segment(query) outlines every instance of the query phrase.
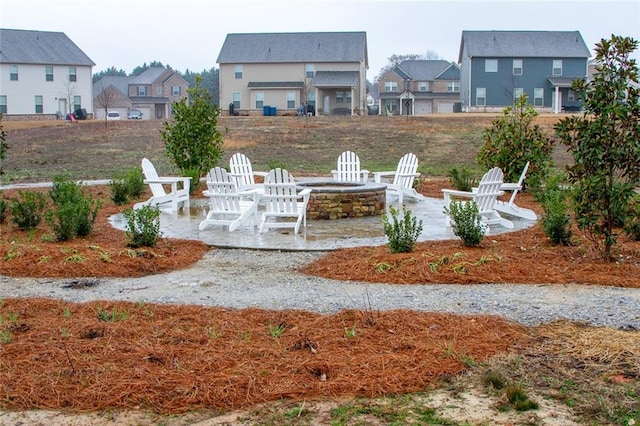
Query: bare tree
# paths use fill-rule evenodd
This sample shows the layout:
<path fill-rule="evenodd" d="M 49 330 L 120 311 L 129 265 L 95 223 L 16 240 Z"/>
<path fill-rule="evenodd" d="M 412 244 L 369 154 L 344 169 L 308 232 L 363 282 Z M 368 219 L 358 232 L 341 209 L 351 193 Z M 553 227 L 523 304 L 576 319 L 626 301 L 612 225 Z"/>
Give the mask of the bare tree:
<path fill-rule="evenodd" d="M 388 64 L 383 67 L 377 76 L 381 76 L 385 73 L 401 63 L 406 60 L 415 60 L 424 59 L 423 55 L 417 54 L 405 54 L 401 55 L 395 54 L 388 58 Z"/>
<path fill-rule="evenodd" d="M 100 87 L 100 91 L 95 99 L 95 103 L 96 107 L 104 109 L 105 128 L 107 128 L 108 122 L 107 118 L 108 116 L 108 110 L 114 106 L 118 98 L 118 90 L 112 85 L 107 86 L 106 89 L 101 83 Z"/>
<path fill-rule="evenodd" d="M 64 112 L 71 114 L 73 111 L 73 99 L 76 93 L 76 83 L 71 81 L 67 78 L 64 84 L 63 90 L 63 94 L 62 98 L 67 100 L 67 107 L 68 111 Z"/>
<path fill-rule="evenodd" d="M 427 50 L 425 56 L 424 54 L 424 59 L 429 60 L 443 60 L 444 58 L 439 55 L 436 51 L 430 49 L 428 50 Z"/>

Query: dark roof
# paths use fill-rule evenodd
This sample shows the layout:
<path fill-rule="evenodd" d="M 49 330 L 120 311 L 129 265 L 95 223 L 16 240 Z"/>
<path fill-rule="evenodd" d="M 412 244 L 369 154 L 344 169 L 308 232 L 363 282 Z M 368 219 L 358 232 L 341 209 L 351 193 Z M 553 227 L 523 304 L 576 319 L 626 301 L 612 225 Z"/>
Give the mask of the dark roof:
<path fill-rule="evenodd" d="M 506 57 L 525 58 L 534 57 L 557 58 L 589 58 L 591 54 L 579 31 L 463 31 L 460 45 L 459 62 L 462 62 L 463 52 L 468 57 Z"/>
<path fill-rule="evenodd" d="M 217 63 L 283 63 L 290 62 L 294 63 L 351 62 L 364 62 L 368 66 L 366 32 L 299 32 L 297 33 L 258 33 L 228 34 L 217 59 Z"/>
<path fill-rule="evenodd" d="M 583 77 L 549 77 L 548 80 L 554 87 L 571 87 L 573 81 L 580 78 L 585 78 Z"/>
<path fill-rule="evenodd" d="M 150 67 L 140 74 L 134 77 L 130 80 L 129 84 L 151 84 L 159 77 L 168 69 L 164 67 Z"/>
<path fill-rule="evenodd" d="M 317 71 L 314 76 L 313 83 L 313 87 L 353 87 L 358 85 L 359 72 L 355 71 Z"/>
<path fill-rule="evenodd" d="M 277 88 L 304 88 L 304 82 L 300 81 L 291 81 L 277 82 L 273 82 L 249 82 L 248 85 L 249 88 L 272 88 L 270 89 Z"/>
<path fill-rule="evenodd" d="M 129 81 L 132 77 L 124 76 L 104 76 L 93 84 L 93 96 L 95 97 L 101 93 L 105 89 L 110 86 L 112 86 L 122 93 L 124 96 L 128 96 L 128 87 Z"/>
<path fill-rule="evenodd" d="M 405 74 L 411 79 L 418 81 L 430 81 L 435 80 L 436 76 L 438 75 L 451 65 L 450 62 L 443 60 L 407 60 L 400 63 L 394 70 L 404 79 L 403 73 Z"/>
<path fill-rule="evenodd" d="M 0 29 L 0 63 L 29 64 L 69 65 L 84 66 L 94 66 L 95 64 L 85 53 L 62 32 L 54 32 L 7 29 Z"/>

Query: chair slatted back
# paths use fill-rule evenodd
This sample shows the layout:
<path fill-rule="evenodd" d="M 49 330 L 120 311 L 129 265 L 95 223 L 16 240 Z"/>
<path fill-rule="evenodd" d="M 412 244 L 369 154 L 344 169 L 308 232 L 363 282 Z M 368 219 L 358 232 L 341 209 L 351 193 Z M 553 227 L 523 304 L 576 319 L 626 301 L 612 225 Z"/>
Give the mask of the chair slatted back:
<path fill-rule="evenodd" d="M 335 180 L 342 182 L 360 182 L 362 178 L 359 156 L 351 151 L 346 151 L 341 153 L 337 161 L 337 175 Z"/>
<path fill-rule="evenodd" d="M 145 178 L 150 181 L 156 181 L 160 178 L 156 170 L 151 161 L 146 158 L 142 158 L 142 167 Z M 167 194 L 162 184 L 158 183 L 148 183 L 154 197 L 159 197 L 166 196 Z"/>
<path fill-rule="evenodd" d="M 207 182 L 208 194 L 212 210 L 219 212 L 232 212 L 236 213 L 241 211 L 240 205 L 241 197 L 238 193 L 238 190 L 234 179 L 228 174 L 224 168 L 216 167 L 211 169 L 207 175 Z"/>
<path fill-rule="evenodd" d="M 402 156 L 397 167 L 396 173 L 394 177 L 393 184 L 408 189 L 413 188 L 415 177 L 414 175 L 417 173 L 418 165 L 418 159 L 416 155 L 412 153 L 408 153 Z"/>
<path fill-rule="evenodd" d="M 248 157 L 241 153 L 235 153 L 230 159 L 230 171 L 234 176 L 236 183 L 239 188 L 247 187 L 255 184 L 255 180 L 254 176 L 251 162 Z"/>
<path fill-rule="evenodd" d="M 500 189 L 503 182 L 503 172 L 498 166 L 486 172 L 484 175 L 478 185 L 476 195 L 474 199 L 477 205 L 480 214 L 492 213 L 498 196 L 502 193 Z"/>
<path fill-rule="evenodd" d="M 287 213 L 298 214 L 298 198 L 296 185 L 293 176 L 285 169 L 276 168 L 270 171 L 266 177 L 264 185 L 265 193 L 263 197 L 265 201 L 265 205 L 267 212 L 274 213 Z"/>

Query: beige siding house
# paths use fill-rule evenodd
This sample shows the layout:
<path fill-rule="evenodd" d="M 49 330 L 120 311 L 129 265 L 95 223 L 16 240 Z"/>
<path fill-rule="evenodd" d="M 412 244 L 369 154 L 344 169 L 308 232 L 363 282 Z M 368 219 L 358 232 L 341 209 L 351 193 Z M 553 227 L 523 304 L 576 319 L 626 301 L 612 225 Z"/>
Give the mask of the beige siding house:
<path fill-rule="evenodd" d="M 0 112 L 7 119 L 53 119 L 61 117 L 78 109 L 85 109 L 89 115 L 93 113 L 92 94 L 92 67 L 96 64 L 62 32 L 55 32 L 8 29 L 0 29 Z"/>
<path fill-rule="evenodd" d="M 128 110 L 135 109 L 142 111 L 142 119 L 165 119 L 171 117 L 172 113 L 171 104 L 187 97 L 188 82 L 182 77 L 170 68 L 158 67 L 151 67 L 139 75 L 131 77 L 107 76 L 94 83 L 94 100 L 96 111 L 96 118 L 104 119 L 105 111 L 118 111 L 122 117 L 127 117 Z"/>
<path fill-rule="evenodd" d="M 366 71 L 368 67 L 366 32 L 320 32 L 316 33 L 274 33 L 228 34 L 218 57 L 220 89 L 220 105 L 225 110 L 247 115 L 294 115 L 302 111 L 322 115 L 338 114 L 347 115 L 366 114 Z"/>
<path fill-rule="evenodd" d="M 381 107 L 379 113 L 397 115 L 423 115 L 435 113 L 449 113 L 454 112 L 456 104 L 460 102 L 459 88 L 460 84 L 460 70 L 457 64 L 442 60 L 407 60 L 394 67 L 382 75 L 378 80 L 380 101 Z"/>

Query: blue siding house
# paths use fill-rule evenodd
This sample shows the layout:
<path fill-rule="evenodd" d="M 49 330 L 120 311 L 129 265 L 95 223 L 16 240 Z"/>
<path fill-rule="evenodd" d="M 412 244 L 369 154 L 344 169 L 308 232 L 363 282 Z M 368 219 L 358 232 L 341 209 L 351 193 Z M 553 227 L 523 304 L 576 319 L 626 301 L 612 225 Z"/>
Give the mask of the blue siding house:
<path fill-rule="evenodd" d="M 514 100 L 524 93 L 532 105 L 541 111 L 558 112 L 579 109 L 580 103 L 575 93 L 570 90 L 572 81 L 578 78 L 587 78 L 590 53 L 579 31 L 463 31 L 460 45 L 459 60 L 461 71 L 460 85 L 461 107 L 464 112 L 497 112 L 508 106 L 513 105 Z"/>

